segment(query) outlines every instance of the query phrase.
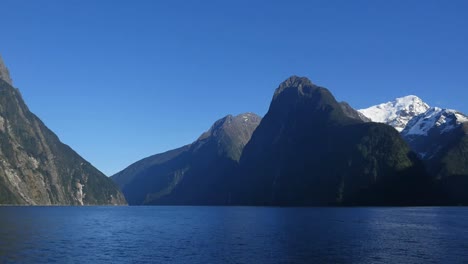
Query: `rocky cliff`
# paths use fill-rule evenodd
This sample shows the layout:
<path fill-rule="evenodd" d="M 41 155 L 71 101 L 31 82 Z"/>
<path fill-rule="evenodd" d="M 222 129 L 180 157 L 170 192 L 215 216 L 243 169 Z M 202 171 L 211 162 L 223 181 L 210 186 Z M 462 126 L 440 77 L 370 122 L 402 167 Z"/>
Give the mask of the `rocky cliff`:
<path fill-rule="evenodd" d="M 55 134 L 45 126 L 43 122 L 29 110 L 23 100 L 19 90 L 12 86 L 6 67 L 1 63 L 0 70 L 1 74 L 0 83 L 0 204 L 43 205 L 95 205 L 108 204 L 117 205 L 126 204 L 125 198 L 114 183 L 102 173 L 81 157 L 67 145 L 63 144 Z"/>

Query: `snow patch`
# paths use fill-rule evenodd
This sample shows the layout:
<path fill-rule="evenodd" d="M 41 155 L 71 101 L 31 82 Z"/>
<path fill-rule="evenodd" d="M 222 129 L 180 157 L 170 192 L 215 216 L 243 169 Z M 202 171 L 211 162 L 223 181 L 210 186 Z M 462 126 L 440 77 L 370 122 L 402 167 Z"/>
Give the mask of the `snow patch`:
<path fill-rule="evenodd" d="M 457 112 L 458 113 L 455 113 L 456 118 L 458 122 L 463 123 L 468 122 L 468 117 L 462 114 Z"/>

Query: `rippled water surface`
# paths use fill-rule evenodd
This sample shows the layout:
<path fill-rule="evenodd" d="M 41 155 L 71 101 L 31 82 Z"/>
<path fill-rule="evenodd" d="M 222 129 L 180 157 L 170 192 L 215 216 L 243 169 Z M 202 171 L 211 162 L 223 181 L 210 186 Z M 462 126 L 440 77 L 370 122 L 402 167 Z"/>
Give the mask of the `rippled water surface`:
<path fill-rule="evenodd" d="M 468 208 L 281 208 L 245 207 L 179 207 L 157 206 L 153 207 L 0 207 L 0 263 L 293 263 L 468 263 Z"/>

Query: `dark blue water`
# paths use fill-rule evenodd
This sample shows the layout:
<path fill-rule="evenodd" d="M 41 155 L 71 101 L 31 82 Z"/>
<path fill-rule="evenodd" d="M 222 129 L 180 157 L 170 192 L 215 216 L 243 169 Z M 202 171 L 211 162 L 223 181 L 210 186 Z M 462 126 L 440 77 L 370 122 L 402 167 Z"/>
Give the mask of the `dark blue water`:
<path fill-rule="evenodd" d="M 0 207 L 0 263 L 205 263 L 468 263 L 468 208 L 273 208 L 251 207 Z"/>

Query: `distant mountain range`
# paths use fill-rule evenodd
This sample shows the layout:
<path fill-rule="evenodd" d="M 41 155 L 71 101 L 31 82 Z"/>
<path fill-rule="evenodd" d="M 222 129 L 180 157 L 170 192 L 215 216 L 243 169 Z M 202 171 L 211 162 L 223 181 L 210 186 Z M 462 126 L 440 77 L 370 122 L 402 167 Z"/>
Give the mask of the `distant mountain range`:
<path fill-rule="evenodd" d="M 0 57 L 0 204 L 43 205 L 106 205 L 111 204 L 115 205 L 126 204 L 125 198 L 114 183 L 108 178 L 66 145 L 62 143 L 54 133 L 48 129 L 38 117 L 31 113 L 24 102 L 18 89 L 14 89 L 8 70 Z"/>
<path fill-rule="evenodd" d="M 221 162 L 220 157 L 236 140 L 225 141 L 221 145 L 215 135 L 223 134 L 226 128 L 217 124 L 226 122 L 221 119 L 209 131 L 220 131 L 216 133 L 209 132 L 191 145 L 147 158 L 130 166 L 111 178 L 121 187 L 130 204 L 229 204 L 252 205 L 405 205 L 430 204 L 446 200 L 435 186 L 434 180 L 426 171 L 423 164 L 397 131 L 388 125 L 371 122 L 372 117 L 355 110 L 345 102 L 338 103 L 327 89 L 315 85 L 306 78 L 293 76 L 285 81 L 276 89 L 268 112 L 260 122 L 260 118 L 246 130 L 244 126 L 230 126 L 231 135 L 244 134 L 242 144 L 236 143 L 237 154 Z M 404 102 L 396 103 L 398 110 L 385 106 L 393 114 L 380 114 L 384 120 L 404 128 L 411 118 L 424 111 L 419 108 L 429 108 L 414 97 L 407 100 L 419 105 L 404 107 Z M 203 139 L 210 142 L 204 151 L 197 154 Z"/>

